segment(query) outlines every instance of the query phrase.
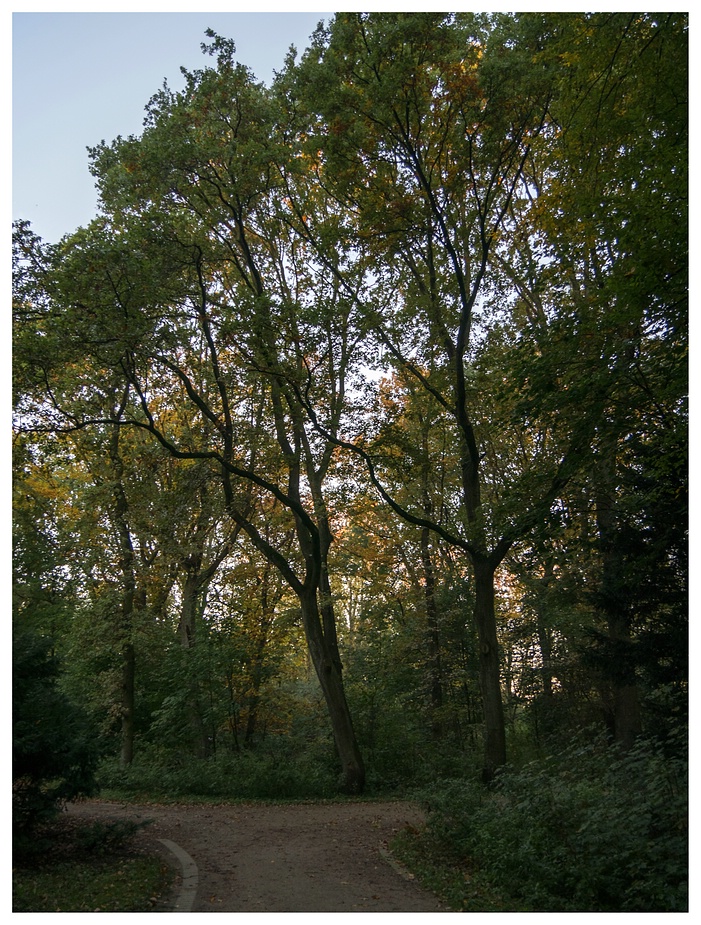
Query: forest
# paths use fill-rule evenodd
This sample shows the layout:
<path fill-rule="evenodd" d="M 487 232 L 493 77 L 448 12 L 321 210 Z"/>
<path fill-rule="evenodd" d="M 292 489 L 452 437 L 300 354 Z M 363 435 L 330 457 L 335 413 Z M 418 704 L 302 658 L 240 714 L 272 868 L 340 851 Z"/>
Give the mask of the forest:
<path fill-rule="evenodd" d="M 92 791 L 231 799 L 307 799 L 421 793 L 431 809 L 426 839 L 454 857 L 471 858 L 512 909 L 662 911 L 686 910 L 688 311 L 688 14 L 618 13 L 340 13 L 318 28 L 301 58 L 292 48 L 269 88 L 236 59 L 235 41 L 208 31 L 202 70 L 184 71 L 184 89 L 161 87 L 146 105 L 142 134 L 100 143 L 88 151 L 100 205 L 95 220 L 56 243 L 44 242 L 21 220 L 13 234 L 13 792 L 21 830 L 61 799 Z"/>

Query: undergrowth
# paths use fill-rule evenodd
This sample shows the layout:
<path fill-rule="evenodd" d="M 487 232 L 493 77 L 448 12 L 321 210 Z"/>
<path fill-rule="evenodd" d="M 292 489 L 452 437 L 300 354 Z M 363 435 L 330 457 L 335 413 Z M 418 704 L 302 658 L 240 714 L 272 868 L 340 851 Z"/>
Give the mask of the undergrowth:
<path fill-rule="evenodd" d="M 337 795 L 337 781 L 332 767 L 323 763 L 299 758 L 293 761 L 276 755 L 261 755 L 250 752 L 232 753 L 221 753 L 206 759 L 174 755 L 170 752 L 149 749 L 143 751 L 128 768 L 120 768 L 116 762 L 102 764 L 98 777 L 103 798 L 112 793 L 142 798 L 178 800 L 197 798 L 228 800 L 297 800 L 330 798 Z"/>
<path fill-rule="evenodd" d="M 643 742 L 626 754 L 602 745 L 571 748 L 544 761 L 504 770 L 491 792 L 467 780 L 446 780 L 422 792 L 421 798 L 429 813 L 426 832 L 402 837 L 396 849 L 406 862 L 418 866 L 417 874 L 455 908 L 468 911 L 631 912 L 685 912 L 688 904 L 687 815 L 687 764 L 681 754 L 665 754 L 660 746 Z"/>
<path fill-rule="evenodd" d="M 172 870 L 161 859 L 135 850 L 130 840 L 140 826 L 132 822 L 86 823 L 65 818 L 38 830 L 33 851 L 16 852 L 13 861 L 13 912 L 151 912 L 172 882 Z"/>

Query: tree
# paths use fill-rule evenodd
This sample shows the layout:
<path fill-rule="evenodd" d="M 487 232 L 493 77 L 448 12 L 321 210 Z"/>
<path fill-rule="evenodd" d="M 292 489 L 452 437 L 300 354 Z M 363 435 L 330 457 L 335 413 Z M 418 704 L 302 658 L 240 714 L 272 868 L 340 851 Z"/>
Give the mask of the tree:
<path fill-rule="evenodd" d="M 150 104 L 147 128 L 142 139 L 119 140 L 92 153 L 107 217 L 64 243 L 49 287 L 56 314 L 78 325 L 72 336 L 91 348 L 91 362 L 108 366 L 122 376 L 129 390 L 127 403 L 119 415 L 76 404 L 74 395 L 65 403 L 55 385 L 51 397 L 60 414 L 78 428 L 101 423 L 135 426 L 151 434 L 177 459 L 209 460 L 218 466 L 228 517 L 281 573 L 298 597 L 312 658 L 329 708 L 342 767 L 343 787 L 354 792 L 362 790 L 364 774 L 344 693 L 327 561 L 332 537 L 322 489 L 332 465 L 335 446 L 306 430 L 296 394 L 302 383 L 333 431 L 345 410 L 353 305 L 342 298 L 334 279 L 310 255 L 281 208 L 281 194 L 308 195 L 271 101 L 232 58 L 234 45 L 217 38 L 210 50 L 218 55 L 218 67 L 186 75 L 187 87 L 180 95 L 164 90 Z M 292 559 L 267 539 L 261 519 L 267 497 L 282 503 L 299 547 Z M 172 420 L 183 400 L 193 415 L 187 434 L 173 433 Z M 307 196 L 327 239 L 340 222 Z M 263 431 L 260 415 L 264 414 L 272 434 Z"/>
<path fill-rule="evenodd" d="M 354 14 L 338 14 L 299 63 L 292 52 L 270 91 L 235 61 L 233 43 L 212 33 L 206 50 L 217 64 L 188 74 L 179 94 L 164 87 L 150 102 L 143 134 L 97 146 L 90 154 L 103 210 L 94 222 L 50 249 L 19 227 L 15 256 L 17 417 L 23 432 L 97 436 L 90 472 L 105 471 L 103 503 L 115 530 L 123 613 L 144 591 L 152 564 L 160 572 L 151 599 L 178 605 L 182 638 L 188 645 L 205 626 L 207 594 L 235 574 L 254 595 L 260 635 L 250 632 L 247 716 L 255 729 L 257 676 L 284 582 L 296 601 L 332 723 L 345 789 L 360 792 L 365 774 L 345 693 L 341 653 L 358 643 L 357 627 L 392 633 L 391 606 L 412 614 L 399 635 L 421 646 L 401 684 L 421 674 L 439 740 L 460 670 L 447 654 L 445 629 L 478 664 L 484 732 L 483 776 L 489 781 L 507 759 L 503 696 L 555 699 L 559 672 L 600 691 L 619 741 L 629 746 L 641 729 L 641 680 L 666 675 L 682 690 L 684 604 L 686 485 L 677 473 L 686 460 L 686 17 L 682 14 Z M 350 557 L 334 538 L 356 543 L 354 516 L 391 536 L 396 575 L 377 559 L 342 581 Z M 179 489 L 161 499 L 145 485 L 157 450 L 172 464 Z M 673 666 L 656 661 L 650 648 L 661 635 L 671 643 Z M 367 479 L 388 510 L 375 509 L 357 479 Z M 470 615 L 458 633 L 451 622 L 458 604 Z M 355 663 L 388 651 L 384 636 Z M 540 665 L 538 684 L 526 685 L 526 663 Z M 362 598 L 362 575 L 367 576 L 378 606 Z M 674 525 L 655 533 L 657 517 Z M 402 520 L 389 529 L 388 511 Z"/>
<path fill-rule="evenodd" d="M 563 188 L 568 202 L 579 198 L 579 187 L 558 165 L 561 155 L 599 164 L 602 180 L 613 182 L 620 213 L 635 165 L 630 157 L 614 159 L 624 141 L 615 114 L 620 98 L 608 92 L 607 73 L 619 67 L 617 48 L 623 43 L 628 63 L 643 51 L 657 55 L 654 20 L 638 20 L 635 29 L 614 17 L 550 18 L 538 14 L 492 18 L 428 14 L 339 14 L 329 28 L 317 31 L 314 45 L 298 69 L 298 81 L 310 112 L 309 149 L 321 151 L 319 177 L 356 217 L 357 241 L 371 240 L 380 264 L 376 301 L 367 313 L 387 359 L 412 375 L 453 428 L 460 445 L 460 498 L 449 530 L 419 506 L 404 507 L 384 488 L 381 472 L 369 453 L 364 454 L 377 489 L 401 516 L 434 532 L 468 556 L 473 571 L 485 723 L 485 777 L 506 760 L 493 575 L 515 543 L 550 518 L 552 508 L 570 479 L 588 465 L 620 380 L 586 341 L 601 295 L 580 283 L 579 269 L 556 264 L 558 247 L 547 221 L 563 214 L 552 207 Z M 583 222 L 565 229 L 558 240 L 591 265 L 593 233 L 601 250 L 615 240 L 613 230 Z M 600 139 L 576 107 L 590 115 L 590 100 L 599 100 L 601 124 L 613 128 L 609 163 L 595 161 Z M 572 81 L 566 44 L 575 33 L 579 57 L 594 83 Z M 635 116 L 657 118 L 643 102 L 648 86 L 635 99 Z M 503 464 L 511 447 L 521 448 L 519 470 Z M 623 69 L 626 92 L 635 84 L 637 68 Z M 572 104 L 577 115 L 562 129 L 561 111 Z M 645 54 L 638 59 L 648 78 L 654 73 Z M 498 339 L 502 343 L 495 365 L 487 363 Z M 658 292 L 665 279 L 655 272 L 649 282 Z M 509 390 L 522 393 L 508 415 Z M 680 21 L 672 27 L 668 40 L 678 44 Z M 618 356 L 622 376 L 630 370 L 627 359 Z M 582 360 L 570 369 L 573 345 Z M 596 42 L 597 32 L 606 33 L 606 43 Z M 507 329 L 513 341 L 509 347 L 502 334 Z M 617 301 L 626 313 L 625 293 Z M 351 438 L 344 445 L 361 452 Z"/>
<path fill-rule="evenodd" d="M 58 661 L 50 652 L 50 640 L 22 627 L 16 627 L 13 637 L 13 800 L 13 836 L 16 848 L 27 848 L 38 825 L 54 817 L 64 802 L 93 794 L 96 789 L 95 774 L 98 756 L 94 731 L 86 714 L 61 692 L 57 683 L 59 668 Z"/>
<path fill-rule="evenodd" d="M 658 492 L 679 503 L 671 522 L 685 520 L 687 244 L 686 238 L 687 64 L 686 17 L 682 14 L 583 14 L 549 19 L 548 43 L 541 56 L 561 62 L 550 114 L 560 134 L 556 163 L 543 162 L 548 182 L 540 185 L 539 224 L 553 259 L 569 283 L 573 303 L 569 313 L 560 312 L 559 328 L 565 344 L 577 343 L 578 369 L 586 368 L 585 382 L 605 384 L 606 400 L 594 435 L 587 469 L 598 537 L 598 593 L 595 601 L 604 626 L 599 648 L 612 699 L 611 719 L 615 737 L 629 748 L 642 729 L 634 639 L 641 609 L 640 571 L 632 564 L 648 557 L 644 510 L 656 507 Z M 685 540 L 669 536 L 662 544 L 677 561 Z M 651 444 L 663 445 L 661 469 L 649 468 Z M 645 481 L 650 494 L 639 491 Z"/>
<path fill-rule="evenodd" d="M 584 439 L 573 434 L 556 465 L 524 511 L 512 508 L 510 524 L 490 523 L 485 495 L 488 483 L 480 440 L 480 404 L 468 372 L 484 336 L 475 314 L 486 290 L 486 277 L 513 198 L 522 190 L 524 165 L 546 122 L 550 86 L 529 64 L 528 52 L 536 36 L 524 28 L 517 43 L 503 41 L 496 31 L 487 38 L 483 19 L 435 14 L 339 14 L 328 33 L 320 33 L 299 74 L 308 89 L 307 99 L 329 125 L 329 134 L 317 132 L 309 143 L 324 150 L 324 179 L 358 216 L 358 235 L 371 237 L 396 297 L 387 299 L 382 313 L 376 312 L 374 328 L 390 359 L 412 375 L 453 425 L 460 448 L 459 514 L 449 530 L 420 511 L 412 512 L 386 498 L 402 516 L 437 533 L 470 558 L 475 582 L 474 622 L 479 634 L 481 684 L 485 724 L 485 775 L 488 779 L 506 759 L 494 593 L 494 573 L 515 540 L 549 507 Z"/>

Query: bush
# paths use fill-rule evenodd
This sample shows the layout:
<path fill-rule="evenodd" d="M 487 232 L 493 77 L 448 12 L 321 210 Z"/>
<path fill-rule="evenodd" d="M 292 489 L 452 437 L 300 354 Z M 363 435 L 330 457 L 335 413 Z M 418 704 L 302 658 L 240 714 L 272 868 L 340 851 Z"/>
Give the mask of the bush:
<path fill-rule="evenodd" d="M 42 851 L 13 863 L 12 880 L 13 912 L 154 912 L 158 900 L 170 890 L 173 879 L 173 870 L 158 857 L 143 853 L 132 837 L 149 822 L 137 823 L 125 820 L 103 821 L 85 821 L 79 818 L 65 815 L 39 830 Z"/>
<path fill-rule="evenodd" d="M 14 635 L 13 642 L 13 836 L 16 849 L 21 849 L 31 843 L 31 834 L 39 824 L 47 821 L 57 814 L 62 804 L 81 796 L 89 796 L 96 791 L 95 771 L 98 759 L 95 733 L 86 714 L 71 702 L 58 688 L 59 664 L 50 652 L 50 643 L 44 638 L 23 631 Z"/>
<path fill-rule="evenodd" d="M 685 759 L 666 757 L 658 745 L 642 742 L 627 755 L 604 747 L 572 748 L 545 762 L 503 772 L 491 793 L 467 781 L 448 781 L 424 795 L 429 807 L 429 834 L 450 849 L 455 858 L 468 859 L 500 894 L 514 904 L 540 911 L 581 911 L 670 912 L 687 910 L 687 768 Z"/>
<path fill-rule="evenodd" d="M 228 799 L 305 799 L 330 797 L 336 793 L 335 772 L 332 766 L 305 755 L 294 756 L 244 751 L 236 753 L 221 752 L 204 760 L 185 754 L 179 755 L 169 750 L 143 748 L 129 768 L 119 768 L 116 762 L 105 763 L 100 767 L 99 778 L 101 787 L 107 791 L 136 795 L 142 798 L 171 798 L 198 797 Z"/>
<path fill-rule="evenodd" d="M 96 857 L 114 854 L 127 853 L 127 844 L 139 830 L 149 825 L 150 821 L 138 823 L 130 820 L 115 820 L 106 822 L 97 821 L 83 825 L 76 829 L 75 836 L 75 841 L 78 848 L 92 857 Z"/>

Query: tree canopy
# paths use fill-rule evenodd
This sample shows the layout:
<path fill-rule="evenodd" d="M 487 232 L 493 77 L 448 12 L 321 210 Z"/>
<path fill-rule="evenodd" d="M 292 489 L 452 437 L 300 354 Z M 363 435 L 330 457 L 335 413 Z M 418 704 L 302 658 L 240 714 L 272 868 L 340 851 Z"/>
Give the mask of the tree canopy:
<path fill-rule="evenodd" d="M 92 708 L 128 766 L 137 742 L 158 742 L 170 716 L 197 754 L 250 745 L 274 728 L 313 672 L 325 707 L 343 789 L 358 794 L 392 748 L 414 755 L 421 736 L 431 740 L 437 754 L 479 755 L 483 777 L 490 782 L 523 736 L 537 740 L 597 721 L 628 749 L 643 732 L 660 732 L 684 709 L 686 690 L 687 234 L 687 16 L 680 13 L 337 13 L 299 60 L 292 50 L 269 88 L 237 61 L 234 41 L 208 32 L 208 66 L 185 74 L 182 91 L 164 86 L 148 103 L 143 132 L 89 150 L 101 204 L 94 222 L 50 246 L 19 222 L 14 251 L 16 618 L 56 632 L 73 665 L 65 683 L 81 691 L 97 659 L 102 680 Z M 113 642 L 98 645 L 90 628 L 100 624 Z M 79 644 L 93 635 L 91 657 Z"/>

